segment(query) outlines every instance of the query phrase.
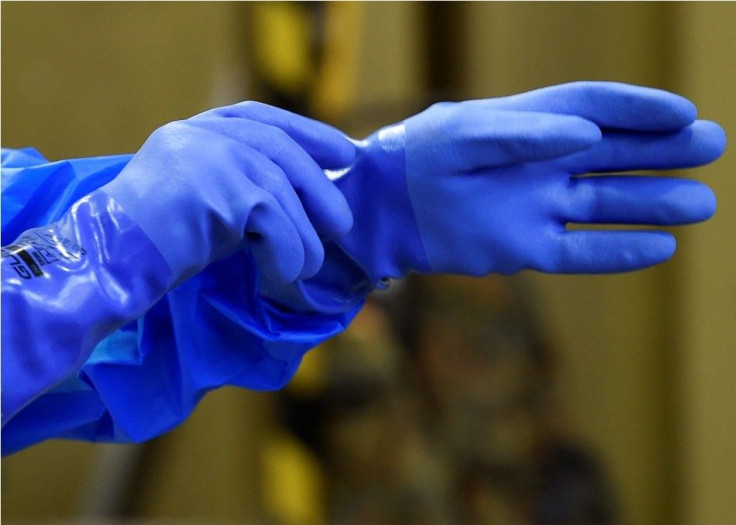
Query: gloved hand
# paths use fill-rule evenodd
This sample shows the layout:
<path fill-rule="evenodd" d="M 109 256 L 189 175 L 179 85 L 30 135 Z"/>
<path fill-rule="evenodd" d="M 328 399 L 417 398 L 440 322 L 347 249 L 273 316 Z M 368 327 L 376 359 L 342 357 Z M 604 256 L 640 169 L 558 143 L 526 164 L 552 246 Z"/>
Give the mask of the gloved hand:
<path fill-rule="evenodd" d="M 362 269 L 373 284 L 411 272 L 468 274 L 477 276 L 495 272 L 509 274 L 526 268 L 555 273 L 594 273 L 630 271 L 662 262 L 674 254 L 674 236 L 663 231 L 619 230 L 614 231 L 566 230 L 567 223 L 676 225 L 705 220 L 715 212 L 715 197 L 709 188 L 698 182 L 663 177 L 622 175 L 579 177 L 587 173 L 693 167 L 713 161 L 725 150 L 725 132 L 715 123 L 696 120 L 696 108 L 686 99 L 664 91 L 614 83 L 584 82 L 561 85 L 506 98 L 437 104 L 401 123 L 381 129 L 359 144 L 355 162 L 347 169 L 329 173 L 347 198 L 354 215 L 354 228 L 336 244 Z"/>
<path fill-rule="evenodd" d="M 257 102 L 216 109 L 158 129 L 132 158 L 61 161 L 10 174 L 11 186 L 20 201 L 30 188 L 25 211 L 10 208 L 13 225 L 40 215 L 54 215 L 70 195 L 86 190 L 70 209 L 21 233 L 14 243 L 3 248 L 2 423 L 16 429 L 10 448 L 76 429 L 82 434 L 117 439 L 119 430 L 103 422 L 115 421 L 128 437 L 152 435 L 182 418 L 206 389 L 229 382 L 273 386 L 294 371 L 303 352 L 338 329 L 310 323 L 322 338 L 269 332 L 271 318 L 253 286 L 244 290 L 257 275 L 271 282 L 286 283 L 315 274 L 323 263 L 322 239 L 337 238 L 351 228 L 352 216 L 344 197 L 324 175 L 323 168 L 351 163 L 355 146 L 338 131 L 326 125 Z M 245 291 L 238 327 L 210 337 L 209 329 L 221 319 L 197 303 L 198 291 L 209 278 L 200 271 L 220 258 L 218 291 Z M 160 306 L 149 318 L 163 319 L 150 339 L 170 353 L 147 354 L 143 342 L 148 335 L 117 337 L 90 360 L 94 347 L 104 338 L 149 311 L 155 305 Z M 115 383 L 122 378 L 136 378 L 126 384 L 141 398 L 150 400 L 147 420 Z M 171 408 L 157 393 L 174 384 L 180 396 Z M 182 301 L 163 294 L 197 274 L 197 279 L 172 291 L 190 295 Z M 166 329 L 188 323 L 197 320 L 191 331 L 167 336 Z M 9 166 L 38 161 L 18 155 L 2 156 Z M 214 351 L 218 358 L 199 367 L 197 359 Z M 192 364 L 194 380 L 181 380 L 179 374 Z M 60 194 L 44 195 L 43 188 L 61 188 Z M 272 349 L 282 350 L 283 359 L 269 357 Z M 61 384 L 61 393 L 42 396 Z M 51 423 L 37 415 L 53 412 Z M 171 304 L 173 321 L 166 317 L 166 307 Z M 229 362 L 222 358 L 226 340 Z M 29 184 L 21 184 L 20 177 L 31 177 Z M 157 359 L 169 359 L 157 368 Z M 229 280 L 235 274 L 241 282 Z"/>
<path fill-rule="evenodd" d="M 240 249 L 249 250 L 266 277 L 279 283 L 313 276 L 320 268 L 324 255 L 320 235 L 334 239 L 346 233 L 352 226 L 351 212 L 343 195 L 324 175 L 323 168 L 343 166 L 354 160 L 354 146 L 344 135 L 327 125 L 280 109 L 255 102 L 244 103 L 211 110 L 186 120 L 170 123 L 155 131 L 119 175 L 100 190 L 113 198 L 140 227 L 162 254 L 179 283 L 203 269 L 211 262 Z"/>

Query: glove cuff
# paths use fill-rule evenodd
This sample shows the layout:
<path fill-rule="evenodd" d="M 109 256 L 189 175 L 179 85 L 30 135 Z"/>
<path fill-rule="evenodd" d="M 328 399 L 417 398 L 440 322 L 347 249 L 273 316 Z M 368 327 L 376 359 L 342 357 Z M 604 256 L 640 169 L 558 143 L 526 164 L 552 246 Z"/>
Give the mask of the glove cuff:
<path fill-rule="evenodd" d="M 381 129 L 366 139 L 356 144 L 356 159 L 350 167 L 338 173 L 329 174 L 346 197 L 354 216 L 353 229 L 336 243 L 340 249 L 364 272 L 367 279 L 376 288 L 385 288 L 389 279 L 403 277 L 412 271 L 429 272 L 430 268 L 417 224 L 406 181 L 405 140 L 404 124 L 397 124 Z"/>
<path fill-rule="evenodd" d="M 27 231 L 2 250 L 2 303 L 3 307 L 2 356 L 2 384 L 3 424 L 33 399 L 75 372 L 88 357 L 98 342 L 124 324 L 140 316 L 166 292 L 172 281 L 172 275 L 161 255 L 131 218 L 104 192 L 96 191 L 79 201 L 56 223 Z"/>

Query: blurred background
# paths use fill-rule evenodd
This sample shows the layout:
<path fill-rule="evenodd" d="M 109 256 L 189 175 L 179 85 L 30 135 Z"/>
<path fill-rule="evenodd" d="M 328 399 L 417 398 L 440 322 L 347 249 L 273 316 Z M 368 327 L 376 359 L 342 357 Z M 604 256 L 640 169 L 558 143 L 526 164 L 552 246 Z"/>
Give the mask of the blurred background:
<path fill-rule="evenodd" d="M 210 394 L 182 427 L 147 444 L 118 446 L 65 442 L 47 442 L 2 460 L 2 518 L 9 523 L 102 520 L 285 523 L 729 523 L 736 514 L 736 326 L 736 275 L 733 264 L 736 247 L 736 153 L 729 151 L 716 164 L 686 173 L 710 183 L 719 198 L 719 211 L 711 222 L 677 231 L 679 250 L 673 261 L 653 269 L 621 276 L 546 276 L 527 272 L 506 279 L 412 278 L 375 297 L 344 336 L 311 352 L 292 385 L 281 393 L 255 393 L 229 388 Z M 262 100 L 325 120 L 358 137 L 419 111 L 434 101 L 500 96 L 576 79 L 614 80 L 669 89 L 693 99 L 702 117 L 718 121 L 729 133 L 736 129 L 736 5 L 727 3 L 24 3 L 2 2 L 2 142 L 5 147 L 34 146 L 51 159 L 134 152 L 158 125 L 245 98 Z"/>

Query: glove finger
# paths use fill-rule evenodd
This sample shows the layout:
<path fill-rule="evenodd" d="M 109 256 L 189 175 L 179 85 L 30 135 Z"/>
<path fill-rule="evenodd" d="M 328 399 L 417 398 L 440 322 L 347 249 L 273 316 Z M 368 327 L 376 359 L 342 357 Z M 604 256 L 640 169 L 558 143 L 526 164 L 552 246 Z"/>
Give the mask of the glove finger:
<path fill-rule="evenodd" d="M 693 167 L 708 164 L 722 155 L 726 146 L 726 138 L 724 130 L 714 122 L 699 120 L 679 131 L 664 133 L 644 133 L 604 132 L 602 141 L 589 149 L 559 160 L 556 165 L 567 171 L 577 174 L 592 172 L 602 172 L 653 169 L 676 169 Z"/>
<path fill-rule="evenodd" d="M 351 140 L 337 129 L 327 124 L 278 108 L 254 101 L 248 101 L 233 105 L 212 109 L 193 118 L 217 116 L 222 117 L 233 117 L 252 120 L 280 128 L 304 148 L 311 157 L 323 168 L 338 168 L 345 167 L 351 164 L 355 156 L 355 147 Z"/>
<path fill-rule="evenodd" d="M 651 131 L 674 131 L 692 123 L 696 118 L 697 110 L 693 103 L 683 97 L 663 90 L 612 82 L 575 82 L 540 89 L 507 97 L 467 102 L 474 105 L 484 105 L 501 110 L 537 111 L 577 115 L 594 122 L 601 127 L 628 130 Z"/>
<path fill-rule="evenodd" d="M 243 161 L 249 167 L 248 174 L 251 181 L 270 195 L 275 201 L 274 207 L 280 208 L 286 215 L 297 232 L 303 247 L 303 266 L 297 278 L 307 278 L 313 276 L 321 267 L 324 256 L 324 248 L 303 207 L 299 198 L 282 170 L 259 152 L 252 150 L 245 155 Z"/>
<path fill-rule="evenodd" d="M 298 279 L 303 273 L 305 265 L 305 252 L 299 233 L 290 219 L 278 206 L 265 204 L 261 204 L 253 209 L 246 225 L 247 247 L 254 257 L 259 269 L 267 280 L 278 283 L 291 283 Z"/>
<path fill-rule="evenodd" d="M 279 128 L 246 119 L 232 118 L 214 118 L 210 116 L 192 121 L 192 125 L 220 134 L 247 145 L 267 157 L 282 170 L 293 187 L 316 231 L 330 238 L 335 239 L 342 237 L 352 228 L 353 220 L 352 213 L 344 195 L 328 177 L 315 161 L 298 143 Z"/>
<path fill-rule="evenodd" d="M 558 239 L 556 255 L 553 265 L 541 269 L 549 273 L 590 273 L 590 274 L 623 272 L 637 270 L 661 263 L 671 258 L 676 248 L 676 242 L 673 236 L 667 232 L 651 231 L 589 231 L 578 230 L 562 233 Z"/>
<path fill-rule="evenodd" d="M 570 187 L 571 197 L 564 218 L 567 222 L 588 223 L 669 225 L 683 225 L 706 220 L 715 213 L 716 199 L 711 189 L 700 182 L 672 178 L 641 176 L 612 176 L 610 177 L 593 177 L 573 179 Z"/>
<path fill-rule="evenodd" d="M 442 109 L 440 114 L 432 114 L 432 123 L 424 123 L 419 117 L 406 120 L 407 146 L 407 158 L 419 158 L 429 165 L 440 166 L 444 170 L 460 173 L 471 172 L 485 168 L 553 159 L 589 148 L 601 139 L 601 131 L 594 124 L 579 117 L 547 113 L 499 111 L 480 108 L 469 111 L 459 103 Z M 441 133 L 426 133 L 428 124 L 442 131 Z M 413 134 L 420 138 L 413 140 Z"/>

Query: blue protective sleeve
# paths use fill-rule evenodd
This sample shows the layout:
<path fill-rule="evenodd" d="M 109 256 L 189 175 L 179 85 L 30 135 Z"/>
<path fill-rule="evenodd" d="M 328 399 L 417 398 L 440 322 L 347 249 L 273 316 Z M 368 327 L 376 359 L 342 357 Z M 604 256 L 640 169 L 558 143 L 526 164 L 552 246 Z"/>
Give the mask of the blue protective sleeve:
<path fill-rule="evenodd" d="M 243 250 L 216 262 L 164 295 L 170 276 L 165 262 L 143 233 L 107 195 L 97 191 L 65 214 L 71 204 L 83 195 L 113 179 L 131 157 L 103 157 L 50 163 L 34 150 L 3 150 L 2 224 L 4 240 L 21 236 L 19 241 L 3 250 L 2 335 L 3 455 L 52 437 L 121 442 L 147 440 L 183 422 L 206 391 L 228 384 L 260 390 L 280 388 L 293 376 L 305 351 L 344 330 L 361 305 L 359 300 L 329 315 L 290 312 L 261 297 L 255 262 Z M 31 277 L 33 270 L 19 253 L 23 247 L 33 260 L 50 257 L 49 237 L 58 257 L 64 238 L 86 250 L 83 259 L 37 265 L 45 276 Z"/>
<path fill-rule="evenodd" d="M 38 397 L 71 377 L 85 362 L 98 342 L 118 327 L 138 317 L 165 292 L 171 278 L 171 273 L 161 256 L 142 232 L 106 194 L 97 191 L 80 200 L 58 221 L 49 225 L 28 230 L 2 250 L 2 421 L 4 425 Z"/>

